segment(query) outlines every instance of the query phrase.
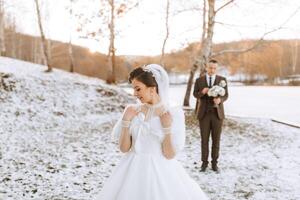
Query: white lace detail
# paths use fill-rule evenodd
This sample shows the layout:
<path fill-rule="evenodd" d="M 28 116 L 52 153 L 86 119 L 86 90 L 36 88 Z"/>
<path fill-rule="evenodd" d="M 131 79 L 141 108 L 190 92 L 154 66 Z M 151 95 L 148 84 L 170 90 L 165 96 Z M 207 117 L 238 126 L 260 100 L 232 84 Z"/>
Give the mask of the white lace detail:
<path fill-rule="evenodd" d="M 147 121 L 153 117 L 154 115 L 155 117 L 155 111 L 156 113 L 157 109 L 159 109 L 163 107 L 163 103 L 160 101 L 159 103 L 151 105 L 152 104 L 144 104 L 144 105 L 146 108 L 147 109 L 145 115 L 145 121 Z"/>

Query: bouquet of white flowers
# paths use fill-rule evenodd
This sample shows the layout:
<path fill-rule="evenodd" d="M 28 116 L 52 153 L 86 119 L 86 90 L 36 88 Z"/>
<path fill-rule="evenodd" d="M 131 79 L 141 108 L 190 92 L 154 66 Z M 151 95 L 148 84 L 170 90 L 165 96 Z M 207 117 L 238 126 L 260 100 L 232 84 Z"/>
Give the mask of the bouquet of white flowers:
<path fill-rule="evenodd" d="M 227 85 L 225 80 L 221 80 L 219 84 L 219 86 L 223 87 L 223 88 Z"/>
<path fill-rule="evenodd" d="M 208 96 L 216 98 L 217 97 L 224 96 L 226 92 L 224 88 L 226 86 L 226 82 L 223 80 L 218 84 L 220 85 L 216 85 L 209 89 L 207 95 L 208 93 Z"/>
<path fill-rule="evenodd" d="M 225 89 L 223 87 L 216 85 L 214 86 L 208 90 L 208 96 L 213 97 L 217 97 L 226 95 L 225 94 Z"/>

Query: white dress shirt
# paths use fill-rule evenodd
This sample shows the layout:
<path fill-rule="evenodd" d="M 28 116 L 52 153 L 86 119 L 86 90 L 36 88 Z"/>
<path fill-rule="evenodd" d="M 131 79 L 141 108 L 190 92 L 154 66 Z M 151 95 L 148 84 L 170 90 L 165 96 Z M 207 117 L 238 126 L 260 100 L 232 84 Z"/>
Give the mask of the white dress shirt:
<path fill-rule="evenodd" d="M 212 80 L 211 78 L 211 85 L 212 83 L 211 88 L 213 86 L 216 78 L 216 74 L 215 74 L 211 76 Z M 208 87 L 209 85 L 209 77 L 210 77 L 206 72 L 206 77 Z"/>

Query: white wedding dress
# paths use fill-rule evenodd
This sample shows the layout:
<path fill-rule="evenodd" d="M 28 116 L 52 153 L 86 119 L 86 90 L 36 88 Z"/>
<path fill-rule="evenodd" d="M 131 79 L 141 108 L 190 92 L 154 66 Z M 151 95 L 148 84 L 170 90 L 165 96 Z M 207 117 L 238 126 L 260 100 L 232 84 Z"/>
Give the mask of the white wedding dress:
<path fill-rule="evenodd" d="M 105 183 L 101 193 L 96 200 L 206 200 L 208 199 L 204 193 L 195 181 L 191 179 L 183 167 L 176 159 L 167 159 L 163 156 L 161 144 L 163 140 L 164 136 L 159 116 L 147 116 L 145 121 L 145 113 L 139 112 L 137 116 L 133 118 L 129 129 L 132 136 L 133 144 L 131 150 L 127 153 L 116 167 L 111 175 Z M 183 149 L 185 141 L 185 127 L 184 114 L 182 110 L 178 108 L 171 108 L 170 111 L 172 118 L 172 143 L 177 153 Z M 119 138 L 121 131 L 121 117 L 113 129 L 113 137 Z M 136 104 L 137 108 L 141 106 Z"/>

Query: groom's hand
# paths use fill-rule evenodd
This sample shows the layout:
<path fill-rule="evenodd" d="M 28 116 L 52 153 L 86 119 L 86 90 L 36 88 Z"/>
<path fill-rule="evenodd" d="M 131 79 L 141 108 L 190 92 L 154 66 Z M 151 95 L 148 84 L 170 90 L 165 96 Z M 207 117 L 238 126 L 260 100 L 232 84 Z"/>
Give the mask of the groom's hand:
<path fill-rule="evenodd" d="M 213 99 L 215 104 L 219 105 L 221 102 L 221 98 L 218 97 Z"/>
<path fill-rule="evenodd" d="M 209 89 L 210 88 L 205 87 L 207 88 L 203 88 L 201 92 L 203 94 L 207 94 Z"/>

